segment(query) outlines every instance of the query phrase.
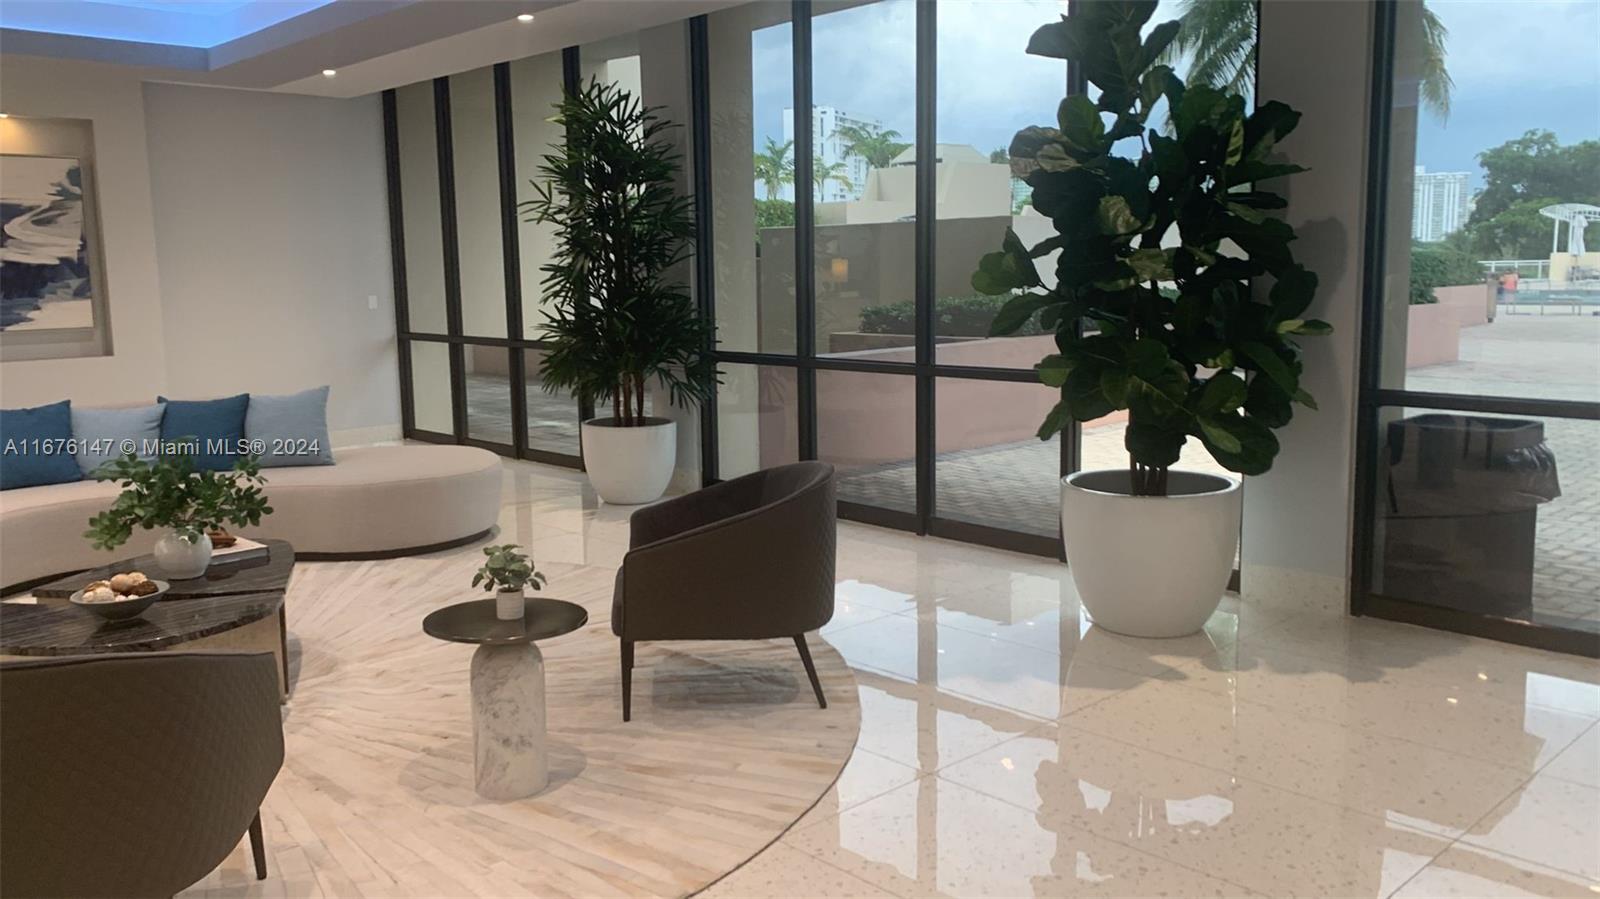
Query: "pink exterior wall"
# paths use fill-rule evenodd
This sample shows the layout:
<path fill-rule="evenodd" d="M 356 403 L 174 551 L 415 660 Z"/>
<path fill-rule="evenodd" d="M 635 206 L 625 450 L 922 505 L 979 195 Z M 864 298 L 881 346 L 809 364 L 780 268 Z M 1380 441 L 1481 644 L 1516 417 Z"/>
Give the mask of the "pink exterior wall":
<path fill-rule="evenodd" d="M 1488 323 L 1490 305 L 1493 301 L 1493 286 L 1484 284 L 1474 285 L 1439 287 L 1434 289 L 1434 295 L 1439 305 L 1449 307 L 1456 315 L 1461 327 L 1471 327 Z"/>
<path fill-rule="evenodd" d="M 1408 321 L 1406 339 L 1406 368 L 1413 368 L 1458 360 L 1461 323 L 1460 306 L 1436 303 L 1427 305 L 1409 305 L 1408 310 Z"/>

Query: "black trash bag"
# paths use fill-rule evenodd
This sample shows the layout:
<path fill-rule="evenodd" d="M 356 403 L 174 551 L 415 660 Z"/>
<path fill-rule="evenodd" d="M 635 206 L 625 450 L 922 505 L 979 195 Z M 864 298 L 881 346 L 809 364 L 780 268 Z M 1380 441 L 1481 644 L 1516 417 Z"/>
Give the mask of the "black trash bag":
<path fill-rule="evenodd" d="M 1561 496 L 1554 453 L 1545 443 L 1542 421 L 1433 413 L 1403 419 L 1388 425 L 1388 518 L 1492 515 L 1530 510 Z"/>

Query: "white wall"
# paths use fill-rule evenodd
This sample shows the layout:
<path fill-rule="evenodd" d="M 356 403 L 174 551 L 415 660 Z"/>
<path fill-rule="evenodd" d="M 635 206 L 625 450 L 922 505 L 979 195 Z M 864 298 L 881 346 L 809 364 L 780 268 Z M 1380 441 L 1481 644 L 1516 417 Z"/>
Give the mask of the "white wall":
<path fill-rule="evenodd" d="M 1307 315 L 1329 321 L 1336 331 L 1329 337 L 1305 340 L 1303 387 L 1317 398 L 1319 411 L 1297 408 L 1294 422 L 1278 432 L 1281 450 L 1270 473 L 1246 481 L 1240 586 L 1268 601 L 1343 609 L 1347 600 L 1351 528 L 1368 127 L 1371 7 L 1335 0 L 1262 3 L 1260 28 L 1259 97 L 1283 101 L 1304 113 L 1297 129 L 1281 146 L 1283 156 L 1312 170 L 1272 184 L 1288 201 L 1285 217 L 1296 228 L 1295 257 L 1319 276 L 1319 292 Z"/>
<path fill-rule="evenodd" d="M 148 403 L 157 395 L 204 397 L 244 391 L 267 393 L 331 384 L 330 424 L 337 444 L 399 436 L 399 408 L 380 107 L 375 97 L 344 101 L 216 89 L 144 84 L 128 70 L 88 63 L 8 56 L 0 60 L 3 110 L 13 116 L 84 118 L 93 122 L 113 356 L 0 363 L 0 406 L 14 409 L 69 398 L 82 406 Z M 0 130 L 0 151 L 23 152 L 10 128 Z"/>
<path fill-rule="evenodd" d="M 329 428 L 374 437 L 396 437 L 400 420 L 381 108 L 377 96 L 340 100 L 150 83 L 143 88 L 167 351 L 167 381 L 170 394 L 197 396 L 243 392 L 280 393 L 331 383 Z"/>

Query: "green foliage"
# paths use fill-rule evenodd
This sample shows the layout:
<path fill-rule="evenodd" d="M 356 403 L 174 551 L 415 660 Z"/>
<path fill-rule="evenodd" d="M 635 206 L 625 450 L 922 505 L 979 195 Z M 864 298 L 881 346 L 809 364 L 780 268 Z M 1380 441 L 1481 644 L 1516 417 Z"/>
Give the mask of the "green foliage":
<path fill-rule="evenodd" d="M 501 590 L 521 591 L 526 586 L 531 586 L 536 592 L 546 584 L 546 576 L 535 569 L 533 561 L 530 556 L 521 552 L 517 543 L 484 547 L 483 552 L 487 559 L 474 575 L 472 582 L 474 588 L 482 585 L 486 593 Z"/>
<path fill-rule="evenodd" d="M 1600 203 L 1600 141 L 1588 140 L 1562 147 L 1554 133 L 1546 130 L 1528 130 L 1524 135 L 1478 154 L 1478 160 L 1484 171 L 1485 188 L 1477 195 L 1473 211 L 1461 236 L 1453 241 L 1481 259 L 1519 259 L 1544 258 L 1549 252 L 1552 222 L 1538 214 L 1539 208 L 1559 203 Z"/>
<path fill-rule="evenodd" d="M 754 169 L 756 179 L 762 182 L 767 200 L 776 200 L 783 186 L 794 183 L 794 164 L 791 154 L 794 142 L 792 140 L 779 144 L 767 137 L 763 151 L 754 155 Z"/>
<path fill-rule="evenodd" d="M 826 185 L 830 180 L 836 182 L 847 192 L 852 190 L 854 186 L 846 173 L 848 166 L 843 160 L 831 164 L 823 162 L 822 156 L 818 155 L 813 158 L 813 182 L 814 190 L 819 201 L 823 198 Z"/>
<path fill-rule="evenodd" d="M 672 126 L 619 87 L 591 80 L 586 88 L 563 99 L 553 120 L 564 129 L 565 139 L 538 167 L 543 181 L 534 183 L 534 198 L 520 205 L 529 220 L 555 225 L 556 248 L 550 261 L 541 267 L 549 319 L 544 328 L 552 345 L 540 364 L 544 389 L 553 393 L 569 392 L 600 405 L 610 401 L 616 422 L 623 426 L 643 424 L 645 382 L 655 379 L 667 389 L 673 404 L 690 405 L 707 399 L 718 375 L 710 352 L 714 326 L 702 319 L 675 269 L 688 258 L 694 231 L 691 200 L 675 189 L 681 161 L 663 133 Z"/>
<path fill-rule="evenodd" d="M 978 295 L 938 297 L 935 303 L 935 335 L 941 337 L 989 337 L 991 325 L 1010 297 Z M 915 334 L 915 301 L 907 301 L 865 307 L 861 314 L 861 331 L 868 333 Z M 1036 314 L 1029 316 L 1013 333 L 1020 336 L 1045 333 Z"/>
<path fill-rule="evenodd" d="M 832 136 L 840 138 L 845 143 L 844 156 L 861 156 L 871 168 L 886 168 L 902 152 L 912 145 L 900 140 L 902 134 L 892 129 L 880 129 L 870 125 L 841 125 L 836 128 Z"/>
<path fill-rule="evenodd" d="M 971 282 L 980 292 L 997 296 L 1017 292 L 991 327 L 995 336 L 1011 333 L 1036 312 L 1060 349 L 1037 365 L 1041 381 L 1061 390 L 1061 400 L 1038 431 L 1046 440 L 1072 420 L 1089 421 L 1122 408 L 1130 412 L 1126 436 L 1135 493 L 1159 495 L 1187 437 L 1196 437 L 1224 467 L 1246 475 L 1268 471 L 1279 446 L 1271 430 L 1289 423 L 1295 402 L 1315 409 L 1313 398 L 1300 387 L 1302 356 L 1296 338 L 1330 333 L 1327 323 L 1303 317 L 1317 289 L 1317 276 L 1293 260 L 1294 228 L 1268 214 L 1286 202 L 1258 182 L 1303 171 L 1276 158 L 1276 146 L 1298 123 L 1299 113 L 1277 101 L 1266 102 L 1247 115 L 1243 97 L 1203 85 L 1186 86 L 1169 67 L 1155 63 L 1179 34 L 1178 22 L 1163 23 L 1140 38 L 1156 0 L 1104 0 L 1077 5 L 1070 16 L 1037 29 L 1027 49 L 1032 54 L 1073 60 L 1100 93 L 1098 102 L 1077 94 L 1062 101 L 1055 126 L 1023 128 L 1008 149 L 1014 167 L 1027 170 L 1034 209 L 1051 220 L 1058 233 L 1029 249 L 1009 230 L 1000 251 L 984 256 Z M 1164 99 L 1173 112 L 1171 137 L 1147 127 L 1153 107 Z M 1033 261 L 1057 250 L 1054 287 L 1046 289 Z M 1143 148 L 1137 161 L 1111 155 L 1115 141 L 1137 136 Z M 1250 281 L 1267 274 L 1274 280 L 1268 297 L 1253 296 Z M 1175 228 L 1179 246 L 1161 245 Z"/>
<path fill-rule="evenodd" d="M 755 224 L 757 230 L 776 227 L 795 227 L 795 206 L 793 202 L 780 199 L 755 199 Z"/>
<path fill-rule="evenodd" d="M 107 462 L 93 473 L 96 480 L 118 482 L 123 490 L 108 509 L 91 517 L 85 535 L 95 549 L 109 550 L 125 544 L 136 527 L 143 529 L 170 528 L 192 542 L 203 533 L 230 525 L 237 527 L 258 526 L 262 517 L 273 511 L 261 489 L 267 481 L 261 476 L 257 456 L 240 458 L 231 471 L 197 471 L 190 455 L 181 451 L 162 455 L 151 463 L 138 459 L 132 454 Z"/>
<path fill-rule="evenodd" d="M 1413 244 L 1411 249 L 1409 305 L 1435 304 L 1434 288 L 1439 287 L 1480 284 L 1484 282 L 1483 267 L 1469 254 L 1456 247 L 1440 244 Z"/>

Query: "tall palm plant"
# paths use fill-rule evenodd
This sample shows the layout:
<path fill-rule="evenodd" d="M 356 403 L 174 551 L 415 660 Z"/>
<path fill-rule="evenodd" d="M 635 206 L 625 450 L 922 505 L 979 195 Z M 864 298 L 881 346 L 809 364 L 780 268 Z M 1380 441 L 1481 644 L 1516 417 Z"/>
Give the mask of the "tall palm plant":
<path fill-rule="evenodd" d="M 1191 84 L 1205 84 L 1231 93 L 1246 94 L 1253 88 L 1256 77 L 1257 0 L 1180 0 L 1178 5 L 1180 29 L 1177 37 L 1167 48 L 1160 61 L 1171 66 L 1186 58 L 1193 60 L 1187 78 Z M 1446 69 L 1446 42 L 1449 31 L 1432 9 L 1422 6 L 1422 52 L 1420 94 L 1423 105 L 1442 120 L 1448 117 L 1453 83 Z"/>
<path fill-rule="evenodd" d="M 845 173 L 847 166 L 842 160 L 834 163 L 825 163 L 821 156 L 814 156 L 813 163 L 813 172 L 814 188 L 819 202 L 823 199 L 826 185 L 830 180 L 836 182 L 847 192 L 853 189 L 853 183 Z"/>
<path fill-rule="evenodd" d="M 872 168 L 885 168 L 912 144 L 900 141 L 901 133 L 892 129 L 882 129 L 869 125 L 846 124 L 837 127 L 832 136 L 841 139 L 845 145 L 844 156 L 861 156 Z"/>
<path fill-rule="evenodd" d="M 779 144 L 769 137 L 762 151 L 754 154 L 754 165 L 755 177 L 763 184 L 766 200 L 777 199 L 783 185 L 792 184 L 794 179 L 794 163 L 791 157 L 791 152 L 794 144 L 792 140 Z"/>

